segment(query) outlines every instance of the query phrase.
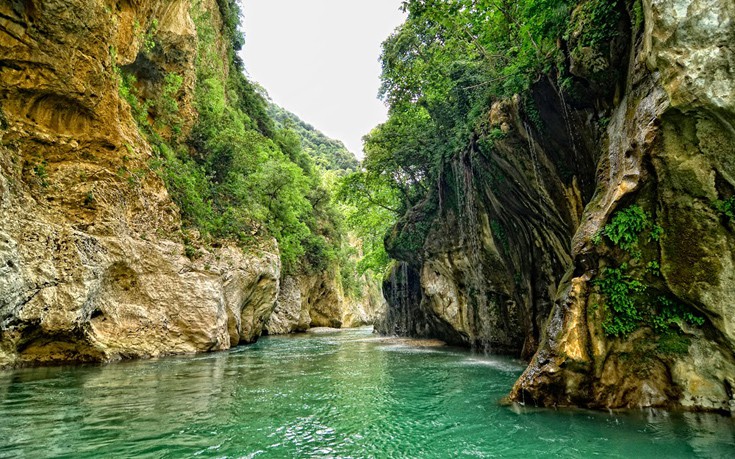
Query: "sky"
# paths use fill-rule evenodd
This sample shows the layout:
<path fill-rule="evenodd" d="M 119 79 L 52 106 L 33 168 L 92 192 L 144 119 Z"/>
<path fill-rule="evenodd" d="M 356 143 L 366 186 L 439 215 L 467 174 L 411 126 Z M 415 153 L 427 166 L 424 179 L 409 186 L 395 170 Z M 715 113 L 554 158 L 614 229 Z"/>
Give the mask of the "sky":
<path fill-rule="evenodd" d="M 387 118 L 387 107 L 377 97 L 379 86 L 381 44 L 405 18 L 399 10 L 401 0 L 241 0 L 246 43 L 242 53 L 248 76 L 266 89 L 273 101 L 292 112 L 330 137 L 343 141 L 349 150 L 362 158 L 362 137 Z"/>

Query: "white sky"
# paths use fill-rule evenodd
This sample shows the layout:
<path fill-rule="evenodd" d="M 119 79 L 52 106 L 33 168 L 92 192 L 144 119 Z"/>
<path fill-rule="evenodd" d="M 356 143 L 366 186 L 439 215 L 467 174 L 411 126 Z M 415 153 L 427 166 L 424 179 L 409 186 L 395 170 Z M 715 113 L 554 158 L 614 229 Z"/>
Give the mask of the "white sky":
<path fill-rule="evenodd" d="M 377 99 L 380 70 L 380 45 L 405 18 L 399 10 L 401 0 L 241 0 L 246 42 L 243 52 L 244 63 L 250 77 L 262 85 L 276 103 L 291 111 L 329 136 L 343 141 L 349 150 L 362 157 L 362 136 L 387 118 L 387 107 Z"/>

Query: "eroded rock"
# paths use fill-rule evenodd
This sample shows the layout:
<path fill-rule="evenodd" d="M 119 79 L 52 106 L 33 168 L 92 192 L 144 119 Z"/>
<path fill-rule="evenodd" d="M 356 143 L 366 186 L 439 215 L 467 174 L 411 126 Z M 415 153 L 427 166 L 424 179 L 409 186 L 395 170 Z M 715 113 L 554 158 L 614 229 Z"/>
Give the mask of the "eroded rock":
<path fill-rule="evenodd" d="M 246 252 L 234 246 L 199 251 L 194 261 L 184 256 L 179 213 L 163 183 L 149 165 L 152 153 L 119 93 L 116 67 L 124 67 L 137 76 L 141 91 L 152 93 L 160 90 L 163 75 L 173 71 L 184 79 L 177 97 L 185 131 L 194 120 L 193 99 L 197 34 L 189 14 L 189 0 L 125 2 L 55 1 L 4 2 L 0 6 L 0 140 L 0 366 L 75 361 L 96 361 L 220 350 L 257 339 L 274 306 L 280 278 L 280 262 L 274 242 L 262 241 L 259 249 Z M 214 19 L 219 14 L 215 1 L 205 1 L 200 7 L 211 9 Z M 146 49 L 145 40 L 155 40 L 154 49 Z"/>
<path fill-rule="evenodd" d="M 324 273 L 320 275 L 306 275 L 286 276 L 282 284 L 276 307 L 266 326 L 268 334 L 286 334 L 305 331 L 313 327 L 330 328 L 352 328 L 374 324 L 385 308 L 384 301 L 380 288 L 372 279 L 364 278 L 362 283 L 363 289 L 356 298 L 345 295 L 335 273 Z"/>
<path fill-rule="evenodd" d="M 600 328 L 604 318 L 597 306 L 604 299 L 594 293 L 589 282 L 599 273 L 597 264 L 575 267 L 572 282 L 580 288 L 565 291 L 559 296 L 546 332 L 546 340 L 511 393 L 514 400 L 547 405 L 578 405 L 602 408 L 653 406 L 674 406 L 731 412 L 735 405 L 732 388 L 735 371 L 735 343 L 733 339 L 733 236 L 731 224 L 712 203 L 732 197 L 735 183 L 732 167 L 735 108 L 732 97 L 734 82 L 735 5 L 725 0 L 652 0 L 643 2 L 646 26 L 630 67 L 626 95 L 615 110 L 608 132 L 608 156 L 600 163 L 600 187 L 585 212 L 572 246 L 575 260 L 602 258 L 617 264 L 627 261 L 620 253 L 609 253 L 591 243 L 593 235 L 607 223 L 615 210 L 634 202 L 654 209 L 656 222 L 665 230 L 658 246 L 663 284 L 655 288 L 671 291 L 678 301 L 706 319 L 701 327 L 680 323 L 678 334 L 655 336 L 645 327 L 625 338 L 610 338 Z M 587 348 L 588 352 L 576 353 L 570 350 Z"/>

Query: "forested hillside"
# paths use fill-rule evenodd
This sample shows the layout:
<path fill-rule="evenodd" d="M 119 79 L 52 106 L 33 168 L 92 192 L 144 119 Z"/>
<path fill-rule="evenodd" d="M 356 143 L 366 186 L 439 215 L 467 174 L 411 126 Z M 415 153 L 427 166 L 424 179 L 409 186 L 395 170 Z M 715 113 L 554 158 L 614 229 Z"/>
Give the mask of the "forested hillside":
<path fill-rule="evenodd" d="M 189 133 L 181 133 L 177 127 L 178 107 L 176 99 L 182 81 L 176 74 L 162 75 L 164 84 L 157 100 L 144 97 L 141 74 L 146 67 L 133 65 L 121 68 L 121 93 L 129 103 L 141 129 L 156 148 L 161 159 L 161 172 L 174 199 L 180 206 L 185 225 L 199 231 L 204 238 L 233 238 L 246 245 L 261 237 L 272 235 L 277 239 L 285 272 L 326 269 L 339 252 L 343 237 L 329 192 L 324 186 L 319 171 L 297 132 L 274 121 L 268 114 L 268 104 L 244 74 L 242 62 L 237 53 L 244 40 L 238 28 L 240 11 L 235 1 L 219 1 L 227 35 L 220 36 L 214 27 L 211 12 L 193 7 L 193 19 L 199 34 L 193 107 L 199 116 Z M 225 46 L 226 56 L 220 54 L 223 42 L 233 46 Z M 153 40 L 150 52 L 156 52 Z M 145 51 L 139 59 L 146 60 Z"/>
<path fill-rule="evenodd" d="M 268 103 L 268 113 L 278 124 L 282 128 L 291 130 L 299 136 L 303 151 L 313 159 L 316 165 L 324 170 L 338 171 L 354 171 L 359 167 L 359 163 L 354 154 L 348 150 L 341 141 L 329 138 L 309 124 L 303 121 L 296 115 L 273 103 Z"/>

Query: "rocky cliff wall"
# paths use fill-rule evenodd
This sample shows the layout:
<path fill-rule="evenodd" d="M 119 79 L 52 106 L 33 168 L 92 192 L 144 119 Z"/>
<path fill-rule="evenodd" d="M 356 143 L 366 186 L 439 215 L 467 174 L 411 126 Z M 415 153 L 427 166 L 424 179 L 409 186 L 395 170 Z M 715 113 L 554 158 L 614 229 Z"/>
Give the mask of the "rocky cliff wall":
<path fill-rule="evenodd" d="M 286 276 L 283 280 L 274 311 L 266 325 L 266 332 L 272 335 L 302 332 L 314 327 L 349 328 L 373 325 L 385 310 L 385 304 L 380 287 L 375 281 L 366 277 L 361 284 L 362 290 L 354 298 L 345 294 L 334 273 L 325 273 L 320 275 L 308 275 Z"/>
<path fill-rule="evenodd" d="M 127 66 L 144 78 L 138 78 L 143 90 L 156 91 L 155 78 L 144 77 L 174 70 L 184 81 L 177 96 L 186 130 L 196 116 L 191 105 L 197 34 L 189 15 L 190 1 L 33 0 L 0 2 L 0 366 L 59 361 L 93 361 L 217 350 L 257 339 L 274 306 L 280 278 L 280 262 L 274 242 L 263 241 L 259 249 L 246 253 L 230 245 L 204 253 L 195 262 L 184 256 L 179 213 L 150 164 L 152 150 L 140 135 L 128 107 L 119 94 L 116 68 Z M 218 18 L 217 4 L 212 0 L 200 4 Z M 142 52 L 151 39 L 157 44 L 149 54 Z"/>
<path fill-rule="evenodd" d="M 565 96 L 550 81 L 541 81 L 526 99 L 519 97 L 494 104 L 487 118 L 495 138 L 479 133 L 467 150 L 452 158 L 432 195 L 421 205 L 411 211 L 396 227 L 386 242 L 391 255 L 400 260 L 384 283 L 385 297 L 392 306 L 379 328 L 382 333 L 438 338 L 454 344 L 471 346 L 483 350 L 530 357 L 537 348 L 544 322 L 551 308 L 558 284 L 570 263 L 570 242 L 580 220 L 585 201 L 590 199 L 594 190 L 599 131 L 598 119 L 594 107 L 580 106 L 573 110 L 565 105 Z M 425 238 L 419 250 L 405 250 L 406 240 Z M 529 120 L 532 113 L 536 124 Z"/>
<path fill-rule="evenodd" d="M 625 95 L 613 112 L 605 154 L 600 164 L 598 191 L 586 209 L 572 246 L 575 263 L 560 291 L 546 333 L 546 340 L 513 391 L 512 398 L 548 405 L 579 405 L 597 407 L 680 406 L 731 412 L 735 409 L 732 387 L 735 382 L 735 342 L 733 338 L 733 228 L 729 208 L 735 183 L 732 160 L 735 137 L 734 69 L 735 7 L 732 2 L 713 0 L 652 0 L 644 2 L 645 28 L 637 37 Z M 611 302 L 599 280 L 609 276 L 608 267 L 629 264 L 629 282 L 645 276 L 640 272 L 646 262 L 661 269 L 644 282 L 645 289 L 635 302 L 642 314 L 661 297 L 671 298 L 653 312 L 659 317 L 678 310 L 672 327 L 640 326 L 628 336 L 612 337 L 605 333 L 606 311 L 597 305 Z M 658 241 L 641 242 L 641 253 L 630 255 L 605 238 L 595 246 L 593 239 L 617 213 L 632 206 L 647 209 L 652 222 L 664 231 Z"/>
<path fill-rule="evenodd" d="M 412 211 L 398 224 L 386 242 L 392 256 L 402 261 L 384 284 L 389 307 L 381 332 L 436 337 L 465 345 L 528 356 L 538 349 L 510 397 L 524 404 L 605 408 L 664 406 L 732 412 L 735 377 L 733 331 L 733 230 L 735 179 L 732 168 L 734 138 L 735 32 L 733 2 L 722 0 L 647 0 L 639 2 L 617 2 L 621 18 L 612 41 L 584 47 L 578 37 L 589 26 L 580 8 L 574 13 L 571 37 L 561 43 L 571 75 L 564 85 L 541 80 L 529 94 L 495 104 L 490 114 L 492 147 L 483 152 L 485 133 L 451 161 L 432 198 Z"/>

